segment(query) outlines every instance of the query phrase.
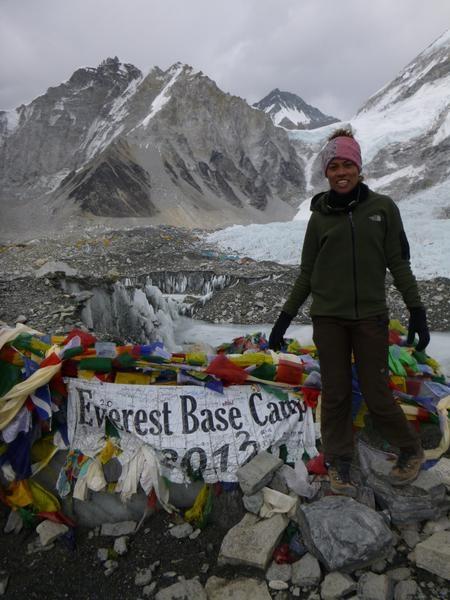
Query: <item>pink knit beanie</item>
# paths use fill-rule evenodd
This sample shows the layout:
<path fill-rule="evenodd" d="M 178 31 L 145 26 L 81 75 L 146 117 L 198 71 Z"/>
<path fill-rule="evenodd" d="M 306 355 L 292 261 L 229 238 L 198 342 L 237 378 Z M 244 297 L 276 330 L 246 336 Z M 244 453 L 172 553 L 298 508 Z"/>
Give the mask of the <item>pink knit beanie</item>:
<path fill-rule="evenodd" d="M 323 172 L 325 176 L 329 163 L 335 158 L 350 160 L 357 166 L 359 171 L 361 171 L 362 165 L 361 150 L 359 144 L 354 138 L 346 136 L 339 136 L 329 141 L 322 151 L 321 156 Z"/>

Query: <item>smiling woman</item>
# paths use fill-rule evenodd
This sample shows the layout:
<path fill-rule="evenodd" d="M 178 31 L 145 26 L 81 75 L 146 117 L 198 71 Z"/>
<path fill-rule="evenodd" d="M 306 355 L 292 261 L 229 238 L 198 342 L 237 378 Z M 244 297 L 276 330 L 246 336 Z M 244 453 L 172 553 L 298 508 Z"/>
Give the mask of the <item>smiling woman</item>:
<path fill-rule="evenodd" d="M 389 387 L 388 351 L 389 345 L 388 325 L 389 321 L 385 287 L 386 269 L 389 269 L 410 313 L 407 345 L 414 345 L 415 333 L 419 335 L 417 350 L 424 350 L 430 340 L 425 312 L 409 262 L 409 248 L 398 208 L 388 196 L 377 194 L 364 185 L 360 176 L 362 165 L 360 146 L 350 131 L 340 129 L 334 132 L 321 152 L 323 174 L 328 180 L 330 189 L 315 196 L 311 203 L 312 216 L 309 221 L 303 244 L 300 273 L 269 338 L 269 347 L 278 350 L 283 343 L 283 336 L 292 319 L 308 296 L 312 295 L 311 315 L 313 323 L 313 339 L 318 350 L 321 367 L 322 385 L 321 433 L 325 458 L 328 464 L 331 488 L 333 492 L 355 497 L 357 490 L 350 478 L 350 467 L 353 455 L 352 410 L 352 380 L 354 367 L 358 376 L 359 386 L 374 423 L 391 446 L 400 448 L 400 455 L 390 474 L 391 485 L 406 485 L 417 477 L 423 458 L 423 452 L 418 435 L 410 429 L 402 410 L 394 400 Z"/>

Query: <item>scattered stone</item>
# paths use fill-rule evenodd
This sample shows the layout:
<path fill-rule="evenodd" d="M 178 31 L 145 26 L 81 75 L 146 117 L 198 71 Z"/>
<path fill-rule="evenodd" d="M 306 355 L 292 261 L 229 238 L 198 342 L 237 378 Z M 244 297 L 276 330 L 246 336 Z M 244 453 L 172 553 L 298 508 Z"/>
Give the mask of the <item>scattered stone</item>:
<path fill-rule="evenodd" d="M 111 523 L 104 523 L 101 527 L 101 535 L 105 536 L 118 537 L 130 534 L 134 532 L 136 528 L 136 521 L 121 521 L 123 522 Z"/>
<path fill-rule="evenodd" d="M 279 541 L 288 523 L 287 518 L 283 515 L 277 514 L 268 519 L 259 520 L 254 514 L 247 513 L 240 523 L 227 532 L 223 540 L 219 555 L 219 564 L 243 564 L 259 568 L 265 570 L 269 562 L 273 552 Z"/>
<path fill-rule="evenodd" d="M 52 543 L 56 539 L 60 536 L 66 533 L 69 529 L 66 525 L 59 523 L 55 523 L 48 520 L 44 520 L 36 527 L 36 531 L 39 535 L 40 541 L 42 546 L 46 546 Z"/>
<path fill-rule="evenodd" d="M 397 552 L 395 547 L 392 547 L 390 551 L 388 553 L 386 559 L 387 560 L 389 564 L 393 564 L 395 561 L 397 556 Z"/>
<path fill-rule="evenodd" d="M 194 579 L 177 582 L 169 587 L 159 591 L 155 596 L 155 600 L 208 600 L 204 589 L 199 581 Z"/>
<path fill-rule="evenodd" d="M 97 551 L 97 557 L 99 560 L 99 561 L 103 563 L 107 561 L 108 560 L 109 552 L 107 548 L 99 548 Z"/>
<path fill-rule="evenodd" d="M 250 578 L 238 578 L 231 581 L 213 576 L 209 578 L 205 585 L 205 589 L 207 594 L 208 600 L 223 600 L 227 598 L 231 600 L 272 600 L 265 582 Z"/>
<path fill-rule="evenodd" d="M 351 571 L 365 566 L 377 559 L 384 558 L 389 552 L 392 546 L 392 534 L 381 516 L 376 512 L 350 498 L 335 496 L 328 496 L 314 503 L 301 505 L 297 510 L 296 519 L 299 524 L 304 541 L 310 552 L 318 558 L 325 566 L 328 571 Z"/>
<path fill-rule="evenodd" d="M 288 583 L 284 581 L 278 580 L 272 580 L 268 582 L 268 587 L 271 589 L 279 591 L 288 589 L 289 587 Z"/>
<path fill-rule="evenodd" d="M 269 487 L 284 494 L 289 494 L 289 487 L 288 487 L 285 475 L 286 469 L 293 471 L 293 469 L 287 465 L 283 464 L 275 473 L 270 482 Z"/>
<path fill-rule="evenodd" d="M 150 565 L 150 569 L 152 570 L 153 573 L 158 567 L 159 569 L 160 564 L 161 564 L 159 560 L 155 561 Z"/>
<path fill-rule="evenodd" d="M 20 315 L 15 319 L 16 323 L 20 323 L 23 324 L 27 323 L 28 319 L 24 314 Z"/>
<path fill-rule="evenodd" d="M 416 562 L 416 555 L 415 550 L 412 550 L 407 556 L 408 560 L 412 563 L 415 564 Z"/>
<path fill-rule="evenodd" d="M 411 571 L 409 568 L 405 567 L 401 567 L 393 569 L 392 569 L 387 572 L 386 571 L 386 575 L 396 583 L 402 581 L 409 579 L 411 576 Z"/>
<path fill-rule="evenodd" d="M 258 454 L 251 460 L 243 466 L 238 469 L 237 476 L 243 493 L 247 495 L 252 495 L 267 485 L 271 480 L 275 471 L 283 464 L 282 460 L 267 452 L 263 451 Z"/>
<path fill-rule="evenodd" d="M 32 542 L 30 542 L 27 546 L 27 554 L 31 554 L 38 553 L 44 551 L 48 551 L 54 548 L 54 543 L 46 545 L 48 546 L 43 546 L 39 538 L 35 538 L 37 539 Z"/>
<path fill-rule="evenodd" d="M 417 545 L 415 549 L 416 559 L 416 565 L 447 580 L 450 580 L 450 531 L 442 531 L 436 533 Z"/>
<path fill-rule="evenodd" d="M 387 566 L 387 561 L 382 559 L 380 559 L 371 564 L 371 570 L 376 573 L 380 574 L 384 572 Z"/>
<path fill-rule="evenodd" d="M 182 539 L 187 537 L 191 535 L 194 531 L 192 525 L 189 524 L 191 523 L 181 523 L 183 524 L 173 526 L 169 531 L 172 536 L 178 539 Z"/>
<path fill-rule="evenodd" d="M 270 566 L 265 575 L 266 580 L 269 581 L 277 580 L 286 582 L 290 581 L 292 574 L 292 566 L 289 564 L 279 564 L 273 561 Z"/>
<path fill-rule="evenodd" d="M 139 569 L 136 574 L 134 582 L 136 586 L 138 586 L 142 587 L 147 585 L 151 582 L 152 576 L 152 571 L 151 566 L 150 568 L 144 569 Z"/>
<path fill-rule="evenodd" d="M 128 549 L 127 546 L 128 538 L 127 536 L 123 536 L 118 538 L 114 541 L 114 549 L 116 553 L 120 556 L 126 554 Z"/>
<path fill-rule="evenodd" d="M 152 595 L 157 586 L 157 582 L 155 581 L 150 584 L 144 587 L 142 591 L 143 595 L 147 597 Z"/>
<path fill-rule="evenodd" d="M 429 536 L 440 531 L 450 530 L 450 519 L 447 517 L 443 517 L 436 521 L 428 521 L 423 528 L 423 535 Z"/>
<path fill-rule="evenodd" d="M 322 600 L 334 600 L 346 596 L 350 593 L 355 590 L 357 586 L 355 581 L 348 575 L 337 572 L 331 572 L 325 576 L 320 589 Z"/>
<path fill-rule="evenodd" d="M 162 575 L 164 578 L 171 579 L 175 578 L 177 575 L 178 574 L 174 571 L 168 571 L 164 573 Z"/>
<path fill-rule="evenodd" d="M 394 600 L 414 600 L 416 597 L 418 591 L 418 587 L 416 582 L 411 579 L 403 580 L 398 583 L 395 588 L 394 596 Z"/>
<path fill-rule="evenodd" d="M 8 584 L 9 580 L 9 576 L 6 572 L 2 571 L 0 573 L 0 596 L 4 595 L 7 589 Z"/>
<path fill-rule="evenodd" d="M 413 485 L 398 487 L 391 486 L 386 476 L 369 475 L 367 483 L 373 490 L 377 501 L 380 506 L 389 510 L 393 524 L 398 525 L 432 519 L 439 519 L 445 510 L 446 487 L 436 476 L 432 479 L 425 475 L 423 470 Z"/>
<path fill-rule="evenodd" d="M 23 526 L 23 521 L 18 511 L 14 510 L 11 510 L 8 516 L 8 518 L 4 528 L 4 533 L 7 534 L 13 532 L 17 534 L 22 530 Z"/>
<path fill-rule="evenodd" d="M 301 593 L 300 587 L 293 587 L 291 592 L 294 597 L 300 597 Z"/>
<path fill-rule="evenodd" d="M 190 539 L 193 540 L 197 539 L 201 533 L 201 529 L 197 529 L 193 531 L 189 536 Z"/>
<path fill-rule="evenodd" d="M 405 542 L 409 548 L 410 550 L 414 549 L 417 544 L 421 541 L 420 535 L 417 531 L 411 530 L 407 530 L 403 532 L 402 533 L 402 537 Z"/>
<path fill-rule="evenodd" d="M 208 571 L 210 567 L 208 563 L 203 563 L 200 569 L 200 571 L 202 574 L 206 574 Z"/>
<path fill-rule="evenodd" d="M 362 575 L 358 582 L 357 593 L 358 598 L 365 600 L 390 600 L 392 596 L 393 585 L 392 581 L 385 575 L 380 575 L 370 572 L 369 572 Z"/>
<path fill-rule="evenodd" d="M 319 584 L 321 579 L 321 569 L 318 561 L 311 553 L 307 553 L 299 560 L 292 564 L 292 583 L 303 588 L 309 587 L 313 587 Z"/>
<path fill-rule="evenodd" d="M 263 504 L 263 495 L 261 491 L 251 495 L 243 495 L 243 503 L 246 510 L 256 515 L 258 515 Z"/>

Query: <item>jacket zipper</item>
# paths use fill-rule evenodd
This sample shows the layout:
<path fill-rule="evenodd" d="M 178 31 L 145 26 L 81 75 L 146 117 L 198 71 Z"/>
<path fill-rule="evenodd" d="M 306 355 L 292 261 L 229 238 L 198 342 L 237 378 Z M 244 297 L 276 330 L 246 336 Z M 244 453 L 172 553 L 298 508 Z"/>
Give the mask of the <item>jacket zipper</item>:
<path fill-rule="evenodd" d="M 351 228 L 352 248 L 353 275 L 354 293 L 354 303 L 355 315 L 357 319 L 359 317 L 358 304 L 357 286 L 356 267 L 356 259 L 355 240 L 355 236 L 354 223 L 352 213 L 350 210 L 349 216 Z"/>

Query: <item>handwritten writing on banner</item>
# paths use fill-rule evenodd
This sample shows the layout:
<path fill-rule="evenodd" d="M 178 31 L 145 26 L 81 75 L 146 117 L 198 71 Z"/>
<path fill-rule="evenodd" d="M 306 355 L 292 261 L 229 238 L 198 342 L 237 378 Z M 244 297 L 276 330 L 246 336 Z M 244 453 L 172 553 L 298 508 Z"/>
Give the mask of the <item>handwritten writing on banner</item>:
<path fill-rule="evenodd" d="M 306 451 L 312 456 L 316 454 L 313 414 L 296 396 L 290 394 L 287 400 L 281 401 L 260 386 L 230 386 L 222 394 L 197 386 L 152 386 L 105 383 L 95 380 L 68 379 L 69 398 L 68 409 L 69 439 L 72 448 L 77 448 L 89 456 L 97 454 L 104 445 L 107 421 L 114 426 L 120 438 L 120 445 L 124 450 L 138 447 L 143 443 L 151 445 L 158 452 L 163 474 L 172 481 L 183 482 L 188 480 L 187 474 L 196 471 L 201 473 L 205 481 L 236 481 L 236 470 L 261 450 L 286 444 L 290 460 L 294 462 Z"/>

